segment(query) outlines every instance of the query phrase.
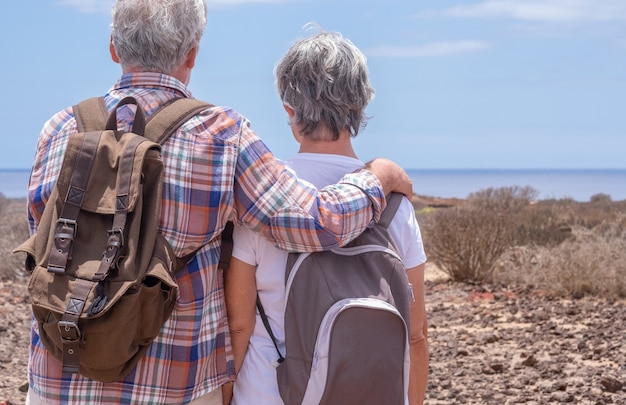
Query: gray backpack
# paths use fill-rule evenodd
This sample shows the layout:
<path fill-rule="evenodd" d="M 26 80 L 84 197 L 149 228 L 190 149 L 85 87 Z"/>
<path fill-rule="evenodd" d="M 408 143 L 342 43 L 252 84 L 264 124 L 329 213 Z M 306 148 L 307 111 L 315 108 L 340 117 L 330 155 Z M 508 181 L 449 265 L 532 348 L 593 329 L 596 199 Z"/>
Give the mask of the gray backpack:
<path fill-rule="evenodd" d="M 281 396 L 286 405 L 299 404 L 377 404 L 404 404 L 408 390 L 409 356 L 409 320 L 410 290 L 404 266 L 393 245 L 387 229 L 401 202 L 402 195 L 392 194 L 378 224 L 368 229 L 348 245 L 325 252 L 290 254 L 286 268 L 285 357 L 281 355 L 259 299 L 257 306 L 265 325 L 278 351 L 277 379 Z"/>

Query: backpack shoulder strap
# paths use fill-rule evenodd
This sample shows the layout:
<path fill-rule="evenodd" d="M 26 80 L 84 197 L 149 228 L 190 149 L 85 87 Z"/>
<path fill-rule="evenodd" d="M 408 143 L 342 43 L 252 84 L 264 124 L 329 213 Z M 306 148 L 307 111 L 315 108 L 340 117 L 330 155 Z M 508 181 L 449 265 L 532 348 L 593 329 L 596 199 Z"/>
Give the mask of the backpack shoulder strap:
<path fill-rule="evenodd" d="M 276 367 L 285 360 L 285 359 L 280 350 L 278 346 L 277 339 L 275 336 L 271 327 L 263 306 L 260 300 L 260 298 L 257 293 L 256 306 L 265 328 L 273 343 L 278 356 L 278 359 L 272 362 Z"/>
<path fill-rule="evenodd" d="M 103 130 L 105 129 L 108 113 L 103 97 L 94 97 L 85 100 L 73 106 L 73 110 L 79 132 L 83 132 Z"/>
<path fill-rule="evenodd" d="M 158 143 L 162 145 L 177 129 L 191 118 L 202 111 L 214 106 L 213 104 L 200 100 L 189 98 L 180 98 L 171 100 L 160 107 L 147 119 L 144 136 L 150 140 Z M 176 271 L 180 270 L 197 253 L 198 249 L 176 260 Z M 227 266 L 230 259 L 230 250 L 226 247 L 226 253 L 224 253 L 225 246 L 222 247 L 223 252 L 220 258 L 220 264 L 218 267 L 224 270 Z M 230 238 L 230 245 L 232 250 L 232 222 L 225 231 Z"/>
<path fill-rule="evenodd" d="M 162 145 L 167 140 L 172 133 L 191 118 L 206 109 L 214 106 L 210 103 L 195 99 L 189 98 L 179 98 L 166 104 L 150 116 L 146 125 L 145 137 Z"/>
<path fill-rule="evenodd" d="M 401 203 L 403 198 L 403 194 L 393 192 L 387 196 L 387 205 L 385 209 L 382 214 L 378 224 L 386 228 L 388 227 L 396 213 Z"/>

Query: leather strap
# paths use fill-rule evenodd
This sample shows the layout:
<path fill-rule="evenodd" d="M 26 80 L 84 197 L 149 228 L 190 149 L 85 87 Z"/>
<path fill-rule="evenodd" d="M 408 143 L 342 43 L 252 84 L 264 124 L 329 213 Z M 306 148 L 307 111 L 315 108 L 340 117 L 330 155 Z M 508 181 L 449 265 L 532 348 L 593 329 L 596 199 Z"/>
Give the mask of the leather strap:
<path fill-rule="evenodd" d="M 109 271 L 116 266 L 122 248 L 125 242 L 123 238 L 128 212 L 132 173 L 136 151 L 140 144 L 148 140 L 141 137 L 133 137 L 126 145 L 121 157 L 117 174 L 117 178 L 116 182 L 117 186 L 116 204 L 112 227 L 109 231 L 109 235 L 106 247 L 103 254 L 99 268 L 93 277 L 93 281 L 101 281 L 108 275 Z"/>
<path fill-rule="evenodd" d="M 76 373 L 79 368 L 79 347 L 82 337 L 78 322 L 90 292 L 95 285 L 93 282 L 78 278 L 72 287 L 71 291 L 71 295 L 64 313 L 61 320 L 58 324 L 58 327 L 62 343 L 62 354 L 63 372 Z"/>
<path fill-rule="evenodd" d="M 48 264 L 48 271 L 55 273 L 64 273 L 66 269 L 68 260 L 71 260 L 71 251 L 73 243 L 77 230 L 77 220 L 83 200 L 92 167 L 92 164 L 95 159 L 97 148 L 101 134 L 101 132 L 85 132 L 77 157 L 71 170 L 73 170 L 67 194 L 64 198 L 64 202 L 63 207 L 55 225 L 54 245 L 50 253 Z"/>
<path fill-rule="evenodd" d="M 278 356 L 278 359 L 273 362 L 274 366 L 276 367 L 285 360 L 284 356 L 283 356 L 278 347 L 277 340 L 269 323 L 269 319 L 268 319 L 261 302 L 260 298 L 257 293 L 256 305 L 265 328 L 269 335 L 273 343 Z"/>
<path fill-rule="evenodd" d="M 145 137 L 157 143 L 162 144 L 182 125 L 194 116 L 207 109 L 214 106 L 211 104 L 200 100 L 189 98 L 178 98 L 167 103 L 162 106 L 148 118 L 146 125 Z"/>
<path fill-rule="evenodd" d="M 199 100 L 190 98 L 178 98 L 173 99 L 159 107 L 156 111 L 149 116 L 146 122 L 145 134 L 142 130 L 143 135 L 147 138 L 162 145 L 173 133 L 177 129 L 191 118 L 203 111 L 214 106 L 213 104 Z M 106 127 L 109 114 L 106 109 L 105 103 L 103 97 L 94 97 L 83 101 L 73 107 L 74 114 L 76 119 L 79 132 L 95 131 L 102 130 Z"/>
<path fill-rule="evenodd" d="M 103 97 L 95 97 L 83 101 L 77 105 L 73 106 L 73 110 L 79 132 L 84 132 L 102 130 L 106 125 L 106 121 L 108 116 L 108 112 Z"/>
<path fill-rule="evenodd" d="M 106 122 L 106 130 L 110 130 L 117 131 L 118 129 L 117 112 L 118 108 L 124 105 L 130 104 L 134 104 L 136 106 L 134 120 L 130 132 L 143 136 L 144 134 L 146 124 L 145 115 L 144 111 L 137 100 L 133 97 L 128 96 L 119 101 L 115 108 L 111 111 Z"/>

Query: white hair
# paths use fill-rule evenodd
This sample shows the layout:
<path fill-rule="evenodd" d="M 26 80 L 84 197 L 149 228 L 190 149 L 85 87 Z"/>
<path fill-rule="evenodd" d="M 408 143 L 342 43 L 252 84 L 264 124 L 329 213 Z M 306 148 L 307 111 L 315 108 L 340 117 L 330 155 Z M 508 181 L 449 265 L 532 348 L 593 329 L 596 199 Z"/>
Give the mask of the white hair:
<path fill-rule="evenodd" d="M 169 74 L 178 66 L 183 63 L 188 53 L 193 47 L 198 46 L 207 22 L 205 0 L 116 0 L 112 10 L 111 36 L 118 57 L 123 68 L 139 68 L 144 71 L 150 71 Z"/>

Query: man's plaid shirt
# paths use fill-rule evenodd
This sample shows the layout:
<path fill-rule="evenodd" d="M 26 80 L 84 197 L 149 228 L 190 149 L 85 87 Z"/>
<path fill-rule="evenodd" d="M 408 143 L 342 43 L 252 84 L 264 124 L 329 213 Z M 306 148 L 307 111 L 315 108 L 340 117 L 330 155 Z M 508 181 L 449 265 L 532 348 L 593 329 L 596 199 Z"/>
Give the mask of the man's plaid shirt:
<path fill-rule="evenodd" d="M 353 238 L 378 217 L 385 203 L 378 179 L 367 171 L 346 176 L 339 185 L 318 192 L 307 183 L 298 181 L 272 154 L 250 127 L 248 121 L 234 110 L 222 107 L 215 107 L 206 110 L 186 122 L 163 146 L 164 182 L 160 230 L 179 257 L 200 249 L 186 267 L 177 274 L 179 289 L 176 307 L 157 338 L 137 366 L 123 381 L 106 384 L 84 378 L 76 374 L 62 374 L 60 363 L 45 350 L 39 339 L 36 322 L 32 323 L 29 385 L 39 397 L 55 403 L 168 404 L 186 403 L 215 389 L 235 377 L 224 300 L 222 275 L 217 269 L 219 254 L 219 235 L 228 219 L 258 231 L 284 249 L 299 251 L 319 250 L 345 243 Z M 31 232 L 35 231 L 60 170 L 68 136 L 77 130 L 71 107 L 53 116 L 44 126 L 39 139 L 28 191 L 28 210 Z M 104 97 L 109 110 L 124 96 L 136 96 L 148 116 L 160 105 L 175 97 L 192 97 L 184 84 L 172 77 L 154 73 L 124 74 Z M 118 111 L 118 119 L 129 131 L 133 115 L 126 105 Z"/>

